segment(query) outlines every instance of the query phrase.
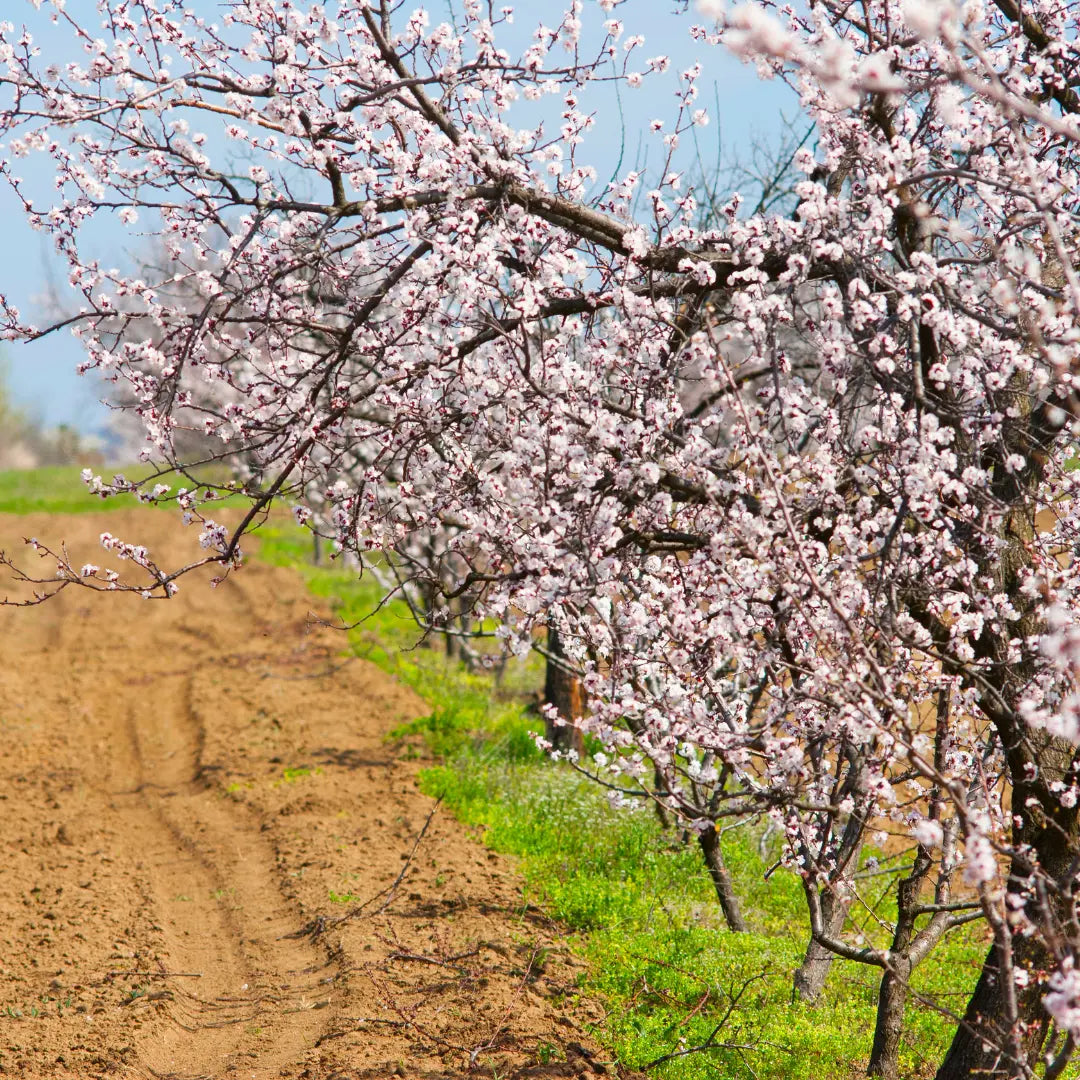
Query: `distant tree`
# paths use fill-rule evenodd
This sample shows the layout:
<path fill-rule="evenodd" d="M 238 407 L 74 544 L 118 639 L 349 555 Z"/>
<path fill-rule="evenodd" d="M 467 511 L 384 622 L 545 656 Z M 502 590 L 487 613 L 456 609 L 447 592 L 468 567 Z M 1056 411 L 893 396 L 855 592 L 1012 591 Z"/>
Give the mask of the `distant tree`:
<path fill-rule="evenodd" d="M 8 384 L 6 365 L 0 357 L 0 468 L 30 468 L 39 466 L 70 464 L 81 461 L 85 464 L 100 464 L 100 454 L 93 444 L 72 427 L 63 423 L 52 429 L 46 428 L 14 403 Z"/>

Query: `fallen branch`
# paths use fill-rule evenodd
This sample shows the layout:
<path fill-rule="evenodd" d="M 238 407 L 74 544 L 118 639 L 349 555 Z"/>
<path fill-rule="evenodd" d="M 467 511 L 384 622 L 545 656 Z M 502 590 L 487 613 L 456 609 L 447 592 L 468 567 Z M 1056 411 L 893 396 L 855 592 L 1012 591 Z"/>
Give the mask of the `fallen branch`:
<path fill-rule="evenodd" d="M 128 976 L 163 978 L 199 978 L 203 977 L 202 973 L 188 972 L 146 971 L 118 971 L 107 973 L 105 977 L 108 980 Z"/>
<path fill-rule="evenodd" d="M 413 953 L 399 951 L 389 954 L 387 960 L 395 960 L 416 962 L 445 967 L 459 972 L 463 970 L 455 966 L 455 962 L 468 958 L 478 956 L 480 952 L 480 947 L 444 959 Z"/>
<path fill-rule="evenodd" d="M 499 1037 L 504 1030 L 515 1007 L 527 984 L 537 958 L 541 951 L 540 946 L 535 946 L 530 956 L 525 972 L 498 1025 L 493 1033 L 486 1043 L 473 1049 L 469 1053 L 469 1070 L 475 1066 L 480 1053 L 493 1048 Z"/>
<path fill-rule="evenodd" d="M 369 918 L 374 917 L 384 912 L 393 900 L 397 890 L 407 874 L 417 851 L 442 801 L 441 796 L 432 807 L 424 824 L 417 836 L 399 874 L 392 884 L 336 919 L 329 919 L 321 915 L 310 921 L 297 931 L 283 936 L 281 940 L 294 939 L 305 937 L 317 938 L 327 931 L 361 916 Z M 373 911 L 366 911 L 369 907 L 381 898 L 385 898 L 380 906 Z"/>
<path fill-rule="evenodd" d="M 381 1025 L 398 1028 L 409 1027 L 408 1023 L 401 1020 L 395 1020 L 368 1018 L 361 1017 L 354 1020 L 356 1026 L 342 1030 L 324 1033 L 315 1042 L 315 1047 L 319 1047 L 326 1042 L 351 1034 L 365 1031 L 368 1025 Z"/>

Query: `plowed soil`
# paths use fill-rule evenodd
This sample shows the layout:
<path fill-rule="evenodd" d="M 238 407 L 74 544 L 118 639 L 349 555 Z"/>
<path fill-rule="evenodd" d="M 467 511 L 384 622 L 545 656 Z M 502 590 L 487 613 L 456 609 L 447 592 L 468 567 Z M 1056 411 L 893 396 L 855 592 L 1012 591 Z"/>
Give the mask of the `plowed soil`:
<path fill-rule="evenodd" d="M 423 712 L 423 703 L 372 665 L 342 656 L 344 638 L 312 621 L 312 601 L 297 573 L 252 563 L 215 589 L 189 576 L 174 601 L 149 603 L 134 595 L 94 595 L 75 587 L 37 607 L 0 609 L 0 1074 L 25 1077 L 309 1078 L 578 1075 L 604 1072 L 586 1035 L 598 1011 L 575 996 L 579 964 L 560 944 L 559 929 L 525 906 L 514 871 L 416 789 L 417 767 L 383 738 L 392 727 Z M 181 564 L 197 554 L 193 530 L 181 531 L 173 514 L 116 511 L 104 516 L 0 518 L 0 548 L 15 551 L 26 534 L 66 542 L 73 560 L 102 562 L 101 531 L 148 544 L 161 565 Z"/>

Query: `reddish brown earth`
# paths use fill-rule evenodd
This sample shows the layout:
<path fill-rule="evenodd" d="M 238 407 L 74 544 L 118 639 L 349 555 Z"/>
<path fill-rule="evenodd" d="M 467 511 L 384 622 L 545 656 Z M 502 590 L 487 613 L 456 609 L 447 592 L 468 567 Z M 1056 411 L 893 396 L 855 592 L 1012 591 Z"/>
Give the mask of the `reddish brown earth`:
<path fill-rule="evenodd" d="M 361 1077 L 542 1076 L 604 1072 L 587 1035 L 600 1013 L 574 994 L 579 964 L 560 943 L 559 929 L 525 906 L 514 870 L 416 789 L 417 767 L 383 738 L 391 727 L 422 712 L 423 703 L 372 665 L 342 656 L 343 637 L 311 622 L 312 601 L 297 574 L 255 562 L 215 589 L 189 577 L 173 602 L 148 602 L 132 595 L 96 595 L 74 588 L 35 608 L 0 608 L 0 1074 L 31 1078 L 141 1077 L 348 1080 Z M 163 565 L 190 560 L 194 538 L 170 513 L 120 512 L 102 516 L 0 518 L 0 548 L 14 551 L 25 534 L 67 542 L 73 560 L 101 562 L 100 531 L 147 543 Z"/>

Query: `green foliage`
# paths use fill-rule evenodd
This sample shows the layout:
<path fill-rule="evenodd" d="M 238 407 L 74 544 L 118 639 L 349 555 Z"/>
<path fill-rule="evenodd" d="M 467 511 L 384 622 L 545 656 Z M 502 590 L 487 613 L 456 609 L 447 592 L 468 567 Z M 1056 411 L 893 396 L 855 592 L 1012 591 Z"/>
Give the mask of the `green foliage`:
<path fill-rule="evenodd" d="M 263 530 L 262 558 L 301 568 L 314 592 L 331 600 L 343 621 L 356 624 L 349 633 L 352 648 L 415 689 L 433 708 L 429 715 L 393 731 L 394 739 L 421 739 L 441 762 L 421 772 L 421 786 L 466 823 L 481 828 L 486 845 L 517 858 L 525 881 L 524 905 L 535 905 L 570 928 L 572 946 L 589 961 L 589 973 L 573 991 L 599 995 L 608 1005 L 608 1018 L 598 1033 L 627 1068 L 642 1069 L 668 1055 L 706 1045 L 730 1007 L 730 1017 L 706 1049 L 672 1058 L 650 1069 L 648 1075 L 673 1080 L 757 1077 L 766 1080 L 816 1080 L 862 1076 L 872 1040 L 879 972 L 837 959 L 821 1003 L 813 1009 L 792 1001 L 791 977 L 806 945 L 807 921 L 800 883 L 792 873 L 774 867 L 778 850 L 759 825 L 726 832 L 723 848 L 752 932 L 729 933 L 695 844 L 661 825 L 650 808 L 612 811 L 597 786 L 564 768 L 554 766 L 536 750 L 530 731 L 539 725 L 518 700 L 500 698 L 490 677 L 470 674 L 434 649 L 417 647 L 418 631 L 400 600 L 378 608 L 379 590 L 373 582 L 336 570 L 305 565 L 312 544 L 299 530 Z M 954 932 L 916 972 L 899 1068 L 904 1077 L 932 1076 L 952 1035 L 953 1023 L 933 1006 L 960 1011 L 979 973 L 986 949 L 985 930 L 977 924 Z M 888 921 L 892 891 L 882 877 L 878 909 L 853 913 L 868 940 L 884 943 L 878 918 Z M 534 660 L 510 676 L 520 691 L 541 686 L 543 668 Z"/>
<path fill-rule="evenodd" d="M 12 514 L 43 513 L 75 513 L 99 510 L 109 507 L 128 508 L 138 505 L 137 500 L 128 495 L 106 500 L 89 493 L 80 477 L 80 468 L 76 466 L 47 466 L 35 469 L 0 471 L 0 512 Z"/>
<path fill-rule="evenodd" d="M 527 900 L 578 932 L 574 942 L 591 964 L 586 988 L 605 997 L 610 1011 L 603 1034 L 623 1064 L 636 1070 L 680 1049 L 705 1045 L 734 998 L 738 1000 L 714 1047 L 678 1058 L 651 1070 L 649 1074 L 683 1080 L 720 1076 L 796 1080 L 860 1075 L 869 1054 L 875 1016 L 878 971 L 837 960 L 821 1003 L 813 1009 L 791 1001 L 791 977 L 806 945 L 806 915 L 800 887 L 794 876 L 781 870 L 764 879 L 777 854 L 770 844 L 764 859 L 758 849 L 759 834 L 747 829 L 726 834 L 724 848 L 752 933 L 739 935 L 728 932 L 696 847 L 661 829 L 650 809 L 611 811 L 593 785 L 561 770 L 506 762 L 491 745 L 477 752 L 475 739 L 458 757 L 425 773 L 422 784 L 467 822 L 485 826 L 485 840 L 493 849 L 517 855 L 527 883 Z M 932 1001 L 954 1008 L 962 1004 L 979 973 L 986 947 L 982 931 L 976 928 L 958 932 L 916 973 L 915 988 L 928 1002 L 909 1005 L 900 1074 L 909 1077 L 932 1075 L 952 1034 L 952 1025 L 929 1006 Z"/>
<path fill-rule="evenodd" d="M 282 772 L 282 781 L 285 783 L 293 783 L 301 779 L 311 776 L 314 772 L 310 767 L 302 766 L 284 768 Z M 319 774 L 323 771 L 317 767 L 314 771 L 315 774 Z"/>

